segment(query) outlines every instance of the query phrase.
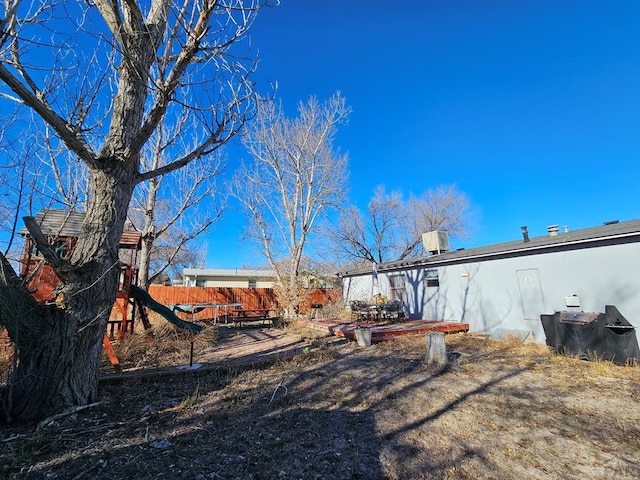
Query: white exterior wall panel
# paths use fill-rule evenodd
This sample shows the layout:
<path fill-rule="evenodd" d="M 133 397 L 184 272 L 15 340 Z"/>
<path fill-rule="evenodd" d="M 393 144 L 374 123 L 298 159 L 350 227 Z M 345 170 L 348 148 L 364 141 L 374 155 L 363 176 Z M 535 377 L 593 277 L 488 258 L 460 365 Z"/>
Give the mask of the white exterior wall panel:
<path fill-rule="evenodd" d="M 518 256 L 439 266 L 435 261 L 426 266 L 391 272 L 378 272 L 378 276 L 381 292 L 389 297 L 388 276 L 402 274 L 405 278 L 405 309 L 410 318 L 468 322 L 472 332 L 490 333 L 498 329 L 532 331 L 538 343 L 546 342 L 539 315 L 564 310 L 592 312 L 604 312 L 605 305 L 615 305 L 636 329 L 636 336 L 640 330 L 640 296 L 638 292 L 640 281 L 640 243 L 620 244 Z M 369 298 L 372 286 L 372 275 L 345 277 L 345 300 Z M 439 287 L 426 287 L 424 273 L 426 269 L 438 269 Z M 580 300 L 580 308 L 573 308 L 565 306 L 565 297 L 576 294 Z"/>

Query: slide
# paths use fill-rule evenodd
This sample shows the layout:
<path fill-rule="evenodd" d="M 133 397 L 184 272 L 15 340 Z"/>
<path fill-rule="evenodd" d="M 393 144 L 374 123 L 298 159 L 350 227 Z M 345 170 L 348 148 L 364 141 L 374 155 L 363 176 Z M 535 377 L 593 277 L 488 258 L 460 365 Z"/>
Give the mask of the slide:
<path fill-rule="evenodd" d="M 176 316 L 172 310 L 156 301 L 145 290 L 133 285 L 130 288 L 130 292 L 133 297 L 141 302 L 145 306 L 149 308 L 164 317 L 167 321 L 176 326 L 183 329 L 187 329 L 196 334 L 200 332 L 203 328 L 202 326 L 189 322 L 183 320 Z"/>

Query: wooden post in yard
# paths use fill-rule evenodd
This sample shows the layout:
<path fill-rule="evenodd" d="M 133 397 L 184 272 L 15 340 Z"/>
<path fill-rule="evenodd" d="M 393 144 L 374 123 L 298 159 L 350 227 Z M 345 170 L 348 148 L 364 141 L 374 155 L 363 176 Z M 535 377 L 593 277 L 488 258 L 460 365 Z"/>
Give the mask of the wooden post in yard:
<path fill-rule="evenodd" d="M 432 364 L 445 365 L 447 362 L 444 333 L 440 332 L 428 332 L 426 335 L 427 350 L 426 359 L 427 364 Z"/>

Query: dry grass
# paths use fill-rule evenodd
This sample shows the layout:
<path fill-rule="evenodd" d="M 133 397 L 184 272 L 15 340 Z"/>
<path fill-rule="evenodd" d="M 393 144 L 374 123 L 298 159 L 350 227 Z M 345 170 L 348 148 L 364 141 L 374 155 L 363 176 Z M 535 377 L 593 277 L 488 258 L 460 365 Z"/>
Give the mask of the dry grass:
<path fill-rule="evenodd" d="M 76 478 L 295 479 L 471 479 L 508 478 L 559 479 L 640 479 L 640 367 L 619 367 L 604 361 L 589 362 L 553 354 L 544 346 L 513 341 L 493 342 L 485 336 L 462 334 L 446 336 L 449 362 L 442 369 L 425 364 L 425 337 L 399 339 L 366 348 L 291 326 L 287 336 L 307 346 L 292 358 L 272 360 L 252 368 L 222 368 L 161 378 L 144 377 L 122 383 L 103 384 L 100 405 L 40 429 L 26 426 L 6 428 L 1 437 L 0 474 L 2 478 Z M 138 367 L 174 356 L 182 362 L 185 338 L 163 333 L 163 353 L 152 353 L 132 343 L 123 348 Z M 216 331 L 212 339 L 220 350 L 231 337 L 228 331 Z M 258 335 L 261 331 L 249 328 L 243 335 Z"/>
<path fill-rule="evenodd" d="M 5 330 L 0 330 L 0 385 L 6 384 L 8 375 L 12 362 L 14 353 L 14 349 L 13 345 L 9 340 Z"/>
<path fill-rule="evenodd" d="M 188 331 L 175 329 L 172 325 L 165 322 L 161 324 L 154 324 L 153 332 L 147 332 L 143 334 L 129 335 L 119 340 L 111 342 L 122 368 L 126 370 L 145 368 L 155 369 L 173 365 L 182 365 L 188 363 L 192 358 L 198 358 L 208 349 L 214 347 L 219 338 L 219 328 L 215 325 L 206 326 L 197 336 Z M 103 368 L 110 369 L 106 356 L 103 360 Z"/>

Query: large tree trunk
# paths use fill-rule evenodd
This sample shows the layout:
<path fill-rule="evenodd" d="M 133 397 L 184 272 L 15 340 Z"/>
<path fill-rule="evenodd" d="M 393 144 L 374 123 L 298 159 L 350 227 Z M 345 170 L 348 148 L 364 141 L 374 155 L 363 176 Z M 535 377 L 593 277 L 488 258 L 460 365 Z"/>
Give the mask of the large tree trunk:
<path fill-rule="evenodd" d="M 15 346 L 15 361 L 7 384 L 0 392 L 0 407 L 5 420 L 27 421 L 37 419 L 73 406 L 86 404 L 95 401 L 97 394 L 98 378 L 104 331 L 116 296 L 118 276 L 118 247 L 133 186 L 133 174 L 119 169 L 115 172 L 94 172 L 91 182 L 92 195 L 79 239 L 72 253 L 69 270 L 61 273 L 63 286 L 55 305 L 38 306 L 4 258 L 0 289 L 0 314 Z"/>
<path fill-rule="evenodd" d="M 22 316 L 18 325 L 11 335 L 15 346 L 15 362 L 6 386 L 1 390 L 1 399 L 2 419 L 6 421 L 26 421 L 38 419 L 71 406 L 94 401 L 97 394 L 97 371 L 87 368 L 85 359 L 100 358 L 100 342 L 96 345 L 87 333 L 82 332 L 77 335 L 77 324 L 67 315 L 55 306 L 41 306 L 34 303 L 28 318 Z"/>

